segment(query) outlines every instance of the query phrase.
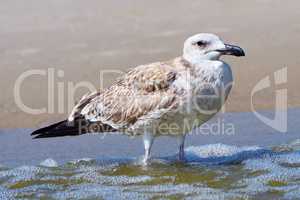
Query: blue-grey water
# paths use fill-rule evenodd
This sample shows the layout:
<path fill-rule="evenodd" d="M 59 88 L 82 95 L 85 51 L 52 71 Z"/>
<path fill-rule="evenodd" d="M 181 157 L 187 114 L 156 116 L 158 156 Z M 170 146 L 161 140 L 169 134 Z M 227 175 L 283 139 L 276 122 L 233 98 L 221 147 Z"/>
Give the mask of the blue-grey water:
<path fill-rule="evenodd" d="M 153 157 L 150 164 L 145 167 L 142 163 L 143 147 L 141 138 L 131 138 L 119 135 L 88 135 L 76 137 L 55 138 L 40 140 L 31 140 L 29 129 L 6 129 L 0 131 L 0 199 L 142 199 L 300 199 L 300 109 L 288 109 L 288 132 L 282 133 L 273 129 L 264 124 L 251 113 L 228 113 L 219 115 L 209 122 L 210 126 L 220 130 L 203 131 L 197 130 L 186 137 L 186 163 L 177 163 L 177 144 L 175 138 L 163 137 L 156 139 L 153 149 Z M 234 127 L 234 132 L 225 132 L 229 125 Z M 274 113 L 265 110 L 264 115 L 271 117 Z"/>

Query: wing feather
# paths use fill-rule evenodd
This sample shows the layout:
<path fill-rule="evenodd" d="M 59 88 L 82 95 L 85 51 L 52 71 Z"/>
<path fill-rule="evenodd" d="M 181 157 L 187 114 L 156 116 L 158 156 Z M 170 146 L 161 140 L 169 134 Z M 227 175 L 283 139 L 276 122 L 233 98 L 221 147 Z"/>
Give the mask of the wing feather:
<path fill-rule="evenodd" d="M 176 78 L 176 72 L 172 65 L 158 62 L 147 65 L 142 65 L 133 69 L 118 79 L 112 86 L 97 94 L 88 96 L 84 99 L 76 112 L 81 114 L 86 119 L 93 122 L 98 121 L 111 126 L 116 129 L 126 128 L 138 121 L 140 119 L 151 115 L 151 113 L 157 113 L 161 114 L 162 112 L 175 107 L 177 101 L 175 92 L 171 89 L 170 85 Z"/>

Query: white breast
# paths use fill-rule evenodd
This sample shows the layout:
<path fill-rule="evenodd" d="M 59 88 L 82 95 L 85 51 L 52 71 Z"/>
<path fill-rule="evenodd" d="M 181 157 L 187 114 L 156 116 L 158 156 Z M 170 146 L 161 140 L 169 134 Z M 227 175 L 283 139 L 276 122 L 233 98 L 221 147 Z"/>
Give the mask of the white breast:
<path fill-rule="evenodd" d="M 164 129 L 157 131 L 161 134 L 172 134 L 177 135 L 186 133 L 199 126 L 208 120 L 218 112 L 226 100 L 231 88 L 232 80 L 232 73 L 229 65 L 220 61 L 206 61 L 205 63 L 201 63 L 189 71 L 180 73 L 173 85 L 177 92 L 184 93 L 182 100 L 181 106 L 174 112 L 167 113 L 160 121 L 160 127 L 170 127 L 170 130 Z"/>

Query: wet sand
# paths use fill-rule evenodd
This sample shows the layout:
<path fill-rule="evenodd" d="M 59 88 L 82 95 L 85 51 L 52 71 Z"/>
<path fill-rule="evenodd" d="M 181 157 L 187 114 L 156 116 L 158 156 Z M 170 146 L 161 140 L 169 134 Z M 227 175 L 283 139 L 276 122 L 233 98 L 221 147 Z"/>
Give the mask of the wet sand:
<path fill-rule="evenodd" d="M 125 70 L 129 67 L 161 60 L 167 60 L 181 54 L 183 40 L 194 33 L 203 32 L 212 32 L 218 34 L 226 41 L 239 45 L 245 49 L 247 56 L 241 59 L 223 58 L 232 65 L 235 78 L 235 85 L 226 107 L 227 111 L 237 112 L 250 110 L 250 101 L 251 91 L 256 84 L 268 74 L 273 82 L 273 72 L 284 67 L 288 67 L 288 83 L 279 86 L 279 88 L 288 88 L 288 107 L 300 106 L 299 81 L 298 77 L 300 60 L 299 54 L 300 28 L 299 0 L 290 0 L 285 3 L 279 0 L 258 0 L 242 2 L 237 0 L 223 1 L 216 0 L 208 1 L 163 1 L 155 0 L 147 2 L 143 2 L 136 0 L 112 1 L 103 1 L 93 0 L 88 2 L 81 0 L 74 1 L 66 0 L 41 1 L 35 0 L 23 1 L 12 0 L 0 2 L 0 36 L 1 40 L 0 51 L 0 128 L 33 127 L 63 118 L 69 113 L 65 110 L 63 114 L 57 114 L 57 97 L 56 95 L 55 114 L 30 115 L 25 113 L 18 108 L 14 101 L 13 90 L 15 81 L 22 72 L 31 69 L 42 69 L 53 68 L 64 71 L 64 78 L 56 77 L 55 84 L 62 82 L 66 87 L 68 80 L 77 83 L 81 81 L 89 81 L 100 87 L 99 72 L 106 69 L 118 69 Z M 25 104 L 35 108 L 39 108 L 47 105 L 47 82 L 45 77 L 31 77 L 23 84 L 21 95 Z M 256 109 L 273 109 L 275 104 L 274 89 L 278 87 L 273 85 L 269 88 L 257 94 L 254 99 Z M 112 81 L 108 74 L 103 81 L 105 86 L 109 85 Z M 82 90 L 76 93 L 77 100 L 86 90 Z"/>

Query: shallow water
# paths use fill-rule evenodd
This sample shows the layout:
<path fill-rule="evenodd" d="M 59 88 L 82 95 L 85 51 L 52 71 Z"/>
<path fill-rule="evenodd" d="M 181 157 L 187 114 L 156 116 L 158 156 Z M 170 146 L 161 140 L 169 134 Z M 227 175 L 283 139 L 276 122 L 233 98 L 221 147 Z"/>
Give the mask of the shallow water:
<path fill-rule="evenodd" d="M 107 136 L 102 140 L 95 140 L 96 135 L 68 138 L 59 138 L 47 140 L 36 140 L 32 141 L 28 134 L 31 130 L 2 130 L 3 134 L 0 134 L 0 199 L 296 199 L 300 197 L 300 144 L 299 125 L 295 119 L 300 116 L 299 109 L 289 110 L 288 133 L 279 133 L 267 127 L 254 118 L 250 113 L 229 113 L 219 117 L 223 118 L 225 123 L 235 122 L 236 135 L 189 135 L 187 139 L 185 163 L 177 162 L 176 143 L 173 139 L 165 138 L 158 139 L 154 145 L 153 157 L 149 165 L 145 166 L 141 163 L 143 150 L 140 138 L 134 140 L 123 136 Z M 247 123 L 251 123 L 252 127 L 247 129 Z"/>
<path fill-rule="evenodd" d="M 185 163 L 176 162 L 176 156 L 153 158 L 150 165 L 144 166 L 140 158 L 100 159 L 81 159 L 72 161 L 59 165 L 52 159 L 46 160 L 37 166 L 22 166 L 14 168 L 1 167 L 0 172 L 0 199 L 7 199 L 19 198 L 24 199 L 98 199 L 142 199 L 178 199 L 182 198 L 191 199 L 252 199 L 259 197 L 265 199 L 294 199 L 300 196 L 300 140 L 276 150 L 266 149 L 253 146 L 247 147 L 239 147 L 221 144 L 214 144 L 199 146 L 191 146 L 186 149 L 187 159 Z"/>

